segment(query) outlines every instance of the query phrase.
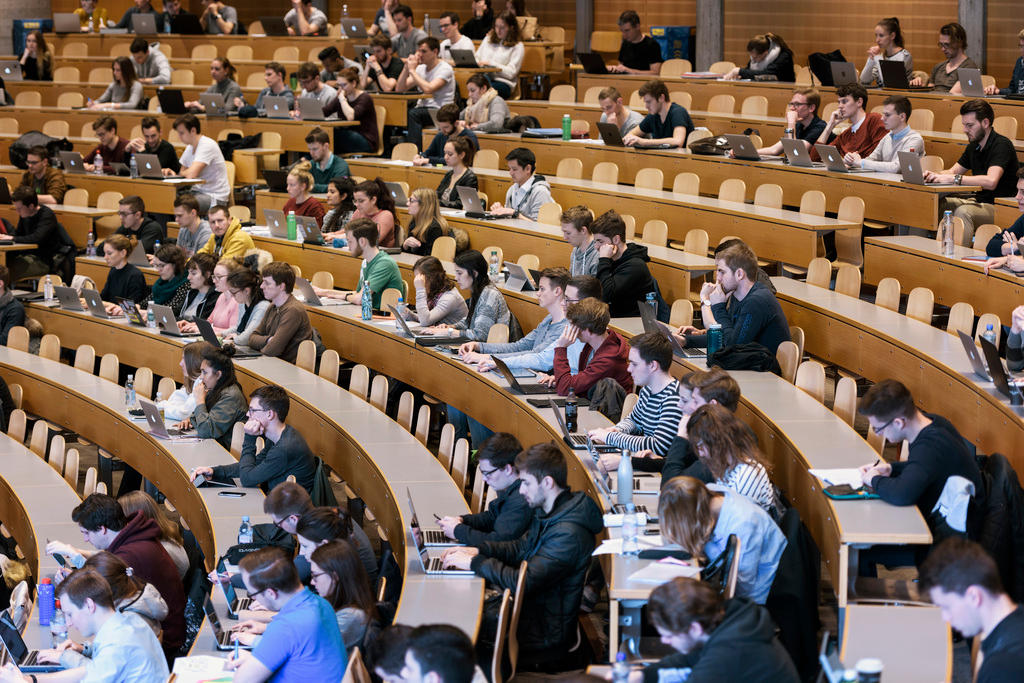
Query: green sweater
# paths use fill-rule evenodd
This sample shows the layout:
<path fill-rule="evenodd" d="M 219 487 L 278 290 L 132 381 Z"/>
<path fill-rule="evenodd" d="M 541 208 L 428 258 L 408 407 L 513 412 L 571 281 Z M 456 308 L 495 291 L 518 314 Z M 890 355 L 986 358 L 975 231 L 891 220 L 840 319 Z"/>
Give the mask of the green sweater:
<path fill-rule="evenodd" d="M 364 260 L 360 270 L 357 286 L 357 290 L 361 292 L 363 280 L 368 280 L 372 293 L 372 304 L 374 309 L 379 309 L 381 304 L 381 295 L 385 289 L 395 288 L 404 293 L 404 286 L 398 266 L 392 257 L 381 249 L 369 262 Z"/>
<path fill-rule="evenodd" d="M 326 168 L 322 170 L 319 163 L 311 161 L 311 170 L 314 180 L 313 193 L 323 193 L 327 191 L 327 186 L 330 180 L 336 177 L 346 177 L 350 175 L 350 171 L 346 161 L 342 158 L 332 153 Z"/>

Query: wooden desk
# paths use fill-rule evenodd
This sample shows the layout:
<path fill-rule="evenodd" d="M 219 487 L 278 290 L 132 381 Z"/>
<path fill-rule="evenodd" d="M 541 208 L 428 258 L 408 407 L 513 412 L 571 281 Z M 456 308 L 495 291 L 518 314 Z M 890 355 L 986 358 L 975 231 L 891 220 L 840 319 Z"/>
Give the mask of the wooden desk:
<path fill-rule="evenodd" d="M 847 608 L 840 657 L 846 669 L 854 668 L 860 658 L 877 658 L 882 660 L 884 666 L 883 679 L 911 683 L 930 683 L 953 680 L 953 648 L 951 631 L 948 624 L 944 622 L 939 608 L 930 606 L 910 607 L 871 605 L 851 605 Z"/>
<path fill-rule="evenodd" d="M 864 282 L 876 285 L 883 277 L 897 277 L 906 293 L 918 286 L 930 288 L 934 294 L 936 303 L 949 307 L 960 300 L 971 304 L 979 316 L 984 313 L 996 313 L 1000 319 L 1009 323 L 1012 311 L 1024 298 L 1024 280 L 1007 270 L 992 270 L 986 275 L 981 263 L 962 260 L 966 256 L 984 256 L 984 251 L 957 246 L 953 257 L 944 257 L 938 244 L 934 239 L 916 236 L 872 237 L 865 240 Z"/>
<path fill-rule="evenodd" d="M 1020 217 L 1021 213 L 1015 198 L 996 198 L 995 205 L 995 223 L 1004 229 L 1008 228 Z"/>
<path fill-rule="evenodd" d="M 45 205 L 56 213 L 57 219 L 66 230 L 77 246 L 82 247 L 86 246 L 89 231 L 95 229 L 94 219 L 116 214 L 116 209 L 100 209 L 93 207 L 58 205 Z M 19 218 L 11 205 L 0 205 L 0 217 L 6 218 L 16 226 Z M 100 231 L 96 238 L 105 237 L 114 231 Z M 6 178 L 7 172 L 2 172 Z"/>
<path fill-rule="evenodd" d="M 8 252 L 26 251 L 35 249 L 36 245 L 32 244 L 18 243 L 8 242 L 10 243 L 0 242 L 0 265 L 5 264 L 6 262 L 6 256 Z"/>

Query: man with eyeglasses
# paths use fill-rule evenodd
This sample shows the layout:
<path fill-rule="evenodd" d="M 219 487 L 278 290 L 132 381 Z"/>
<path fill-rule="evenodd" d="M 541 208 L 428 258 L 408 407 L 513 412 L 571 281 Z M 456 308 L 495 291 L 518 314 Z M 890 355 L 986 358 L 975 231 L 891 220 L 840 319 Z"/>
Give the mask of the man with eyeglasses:
<path fill-rule="evenodd" d="M 164 240 L 165 236 L 163 228 L 154 220 L 146 214 L 144 202 L 140 196 L 131 195 L 120 199 L 117 214 L 121 221 L 121 226 L 114 232 L 137 240 L 141 243 L 146 253 L 151 255 L 154 251 L 156 242 Z"/>
<path fill-rule="evenodd" d="M 923 157 L 925 153 L 923 136 L 908 126 L 908 121 L 912 108 L 910 100 L 904 95 L 891 95 L 885 101 L 881 114 L 884 125 L 889 132 L 882 140 L 870 155 L 863 158 L 857 151 L 848 152 L 844 157 L 845 164 L 852 168 L 862 168 L 880 172 L 900 173 L 899 152 L 911 152 Z"/>
<path fill-rule="evenodd" d="M 523 449 L 518 440 L 511 434 L 499 432 L 484 440 L 478 449 L 479 475 L 484 477 L 487 484 L 498 494 L 481 513 L 458 516 L 445 516 L 437 522 L 445 535 L 464 544 L 473 545 L 489 541 L 504 541 L 518 539 L 529 527 L 533 511 L 520 492 L 520 478 L 515 466 L 515 459 Z"/>
<path fill-rule="evenodd" d="M 939 31 L 938 46 L 943 53 L 946 59 L 935 66 L 932 71 L 927 83 L 922 82 L 920 77 L 912 79 L 909 84 L 913 87 L 918 87 L 924 85 L 932 86 L 936 91 L 948 92 L 959 83 L 959 67 L 981 69 L 978 65 L 966 55 L 967 39 L 966 31 L 959 23 L 953 22 L 942 26 Z"/>
<path fill-rule="evenodd" d="M 802 88 L 794 91 L 787 106 L 786 115 L 786 127 L 783 134 L 788 138 L 803 140 L 808 149 L 815 143 L 825 128 L 826 122 L 817 116 L 820 105 L 820 93 L 814 88 Z M 782 142 L 778 142 L 773 145 L 761 148 L 757 151 L 762 155 L 773 155 L 777 156 L 783 153 Z"/>
<path fill-rule="evenodd" d="M 471 38 L 460 33 L 460 19 L 455 12 L 448 11 L 441 14 L 439 21 L 440 32 L 446 37 L 440 44 L 440 58 L 452 65 L 451 49 L 462 50 L 476 50 Z"/>
<path fill-rule="evenodd" d="M 48 153 L 46 147 L 38 145 L 30 148 L 26 156 L 27 171 L 21 176 L 20 185 L 32 188 L 36 192 L 38 204 L 61 204 L 67 189 L 64 175 L 61 170 L 50 166 Z"/>
<path fill-rule="evenodd" d="M 302 88 L 299 98 L 314 98 L 320 103 L 321 107 L 325 106 L 338 95 L 337 89 L 322 83 L 319 69 L 311 62 L 306 62 L 299 66 L 297 73 L 298 81 Z M 299 114 L 298 109 L 291 113 L 297 118 Z"/>

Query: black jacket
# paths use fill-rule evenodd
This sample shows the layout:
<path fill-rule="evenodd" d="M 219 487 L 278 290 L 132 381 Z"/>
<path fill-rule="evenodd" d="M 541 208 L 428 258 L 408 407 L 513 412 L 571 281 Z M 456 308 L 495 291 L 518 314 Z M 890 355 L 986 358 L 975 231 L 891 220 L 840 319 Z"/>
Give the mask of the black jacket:
<path fill-rule="evenodd" d="M 534 513 L 520 492 L 520 480 L 517 479 L 514 483 L 502 490 L 483 512 L 476 514 L 462 515 L 462 523 L 454 528 L 454 535 L 459 542 L 473 546 L 490 541 L 508 541 L 520 538 L 528 530 Z"/>
<path fill-rule="evenodd" d="M 33 244 L 38 245 L 34 253 L 52 269 L 54 256 L 65 246 L 61 235 L 61 230 L 54 212 L 48 206 L 39 206 L 35 216 L 19 219 L 14 235 L 14 242 L 21 244 Z"/>
<path fill-rule="evenodd" d="M 1024 600 L 1024 496 L 1016 473 L 1005 456 L 997 453 L 986 457 L 982 464 L 982 474 L 987 492 L 987 503 L 981 515 L 979 542 L 993 558 L 998 566 L 1005 591 L 1016 601 Z"/>
<path fill-rule="evenodd" d="M 595 502 L 583 492 L 573 492 L 565 490 L 559 496 L 549 514 L 537 510 L 526 533 L 515 541 L 485 542 L 479 545 L 480 554 L 473 558 L 471 566 L 474 572 L 500 589 L 515 589 L 520 563 L 524 560 L 528 561 L 523 605 L 518 635 L 523 649 L 535 652 L 558 650 L 564 653 L 573 645 L 576 635 L 576 621 L 591 555 L 595 547 L 595 535 L 603 529 L 603 515 Z"/>
<path fill-rule="evenodd" d="M 757 280 L 742 301 L 730 296 L 726 302 L 712 305 L 712 310 L 715 320 L 722 325 L 723 339 L 722 348 L 755 342 L 768 349 L 771 354 L 775 354 L 779 345 L 784 341 L 790 341 L 789 326 L 781 307 L 772 291 L 763 282 Z M 698 348 L 707 346 L 707 335 L 690 335 L 687 341 L 688 346 Z"/>
<path fill-rule="evenodd" d="M 463 209 L 462 202 L 457 189 L 452 189 L 448 201 L 443 200 L 443 195 L 449 188 L 453 175 L 453 171 L 449 170 L 443 178 L 437 189 L 438 200 L 441 205 L 446 208 Z M 467 169 L 455 184 L 455 188 L 462 187 L 467 187 L 478 190 L 478 179 L 472 169 Z"/>
<path fill-rule="evenodd" d="M 685 680 L 689 683 L 703 683 L 725 681 L 742 681 L 746 683 L 796 683 L 800 680 L 789 656 L 775 635 L 775 626 L 767 610 L 745 598 L 734 598 L 727 601 L 723 621 L 712 631 L 708 640 L 703 646 L 686 654 L 681 653 L 668 656 L 644 669 L 644 683 L 658 683 L 661 669 L 690 669 L 689 676 L 681 675 L 673 680 Z"/>
<path fill-rule="evenodd" d="M 647 265 L 650 260 L 647 247 L 634 243 L 628 243 L 624 252 L 618 260 L 603 257 L 599 258 L 596 274 L 602 285 L 602 299 L 609 304 L 611 317 L 635 317 L 640 316 L 638 302 L 645 300 L 648 293 L 655 292 L 659 303 L 658 318 L 668 321 L 668 305 L 661 296 L 657 282 L 651 274 Z"/>
<path fill-rule="evenodd" d="M 0 298 L 0 344 L 6 346 L 11 328 L 18 326 L 23 326 L 25 321 L 25 312 L 23 304 L 16 298 L 10 290 L 6 290 Z"/>
<path fill-rule="evenodd" d="M 156 221 L 149 217 L 144 215 L 143 219 L 138 231 L 132 231 L 122 226 L 115 231 L 115 234 L 121 234 L 128 237 L 132 237 L 141 242 L 143 248 L 147 254 L 153 254 L 156 242 L 165 240 L 164 229 Z"/>
<path fill-rule="evenodd" d="M 198 306 L 196 312 L 195 319 L 208 319 L 212 313 L 221 293 L 213 289 L 207 291 L 206 298 Z M 185 300 L 178 312 L 188 308 L 199 294 L 199 290 L 189 289 L 185 297 Z"/>
<path fill-rule="evenodd" d="M 769 64 L 762 70 L 757 70 L 745 67 L 740 69 L 739 74 L 740 78 L 747 79 L 754 79 L 758 77 L 767 75 L 776 77 L 776 80 L 783 82 L 795 82 L 795 74 L 792 51 L 787 49 L 782 49 L 776 59 Z"/>

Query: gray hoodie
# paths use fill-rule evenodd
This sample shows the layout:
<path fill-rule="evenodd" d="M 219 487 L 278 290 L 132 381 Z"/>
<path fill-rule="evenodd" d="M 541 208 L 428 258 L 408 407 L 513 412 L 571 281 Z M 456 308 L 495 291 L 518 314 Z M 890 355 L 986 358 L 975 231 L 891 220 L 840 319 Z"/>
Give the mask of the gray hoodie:
<path fill-rule="evenodd" d="M 168 59 L 159 49 L 159 43 L 152 43 L 149 47 L 148 53 L 146 58 L 142 64 L 133 61 L 137 77 L 142 78 L 152 78 L 153 85 L 169 84 L 171 79 L 171 66 Z"/>

